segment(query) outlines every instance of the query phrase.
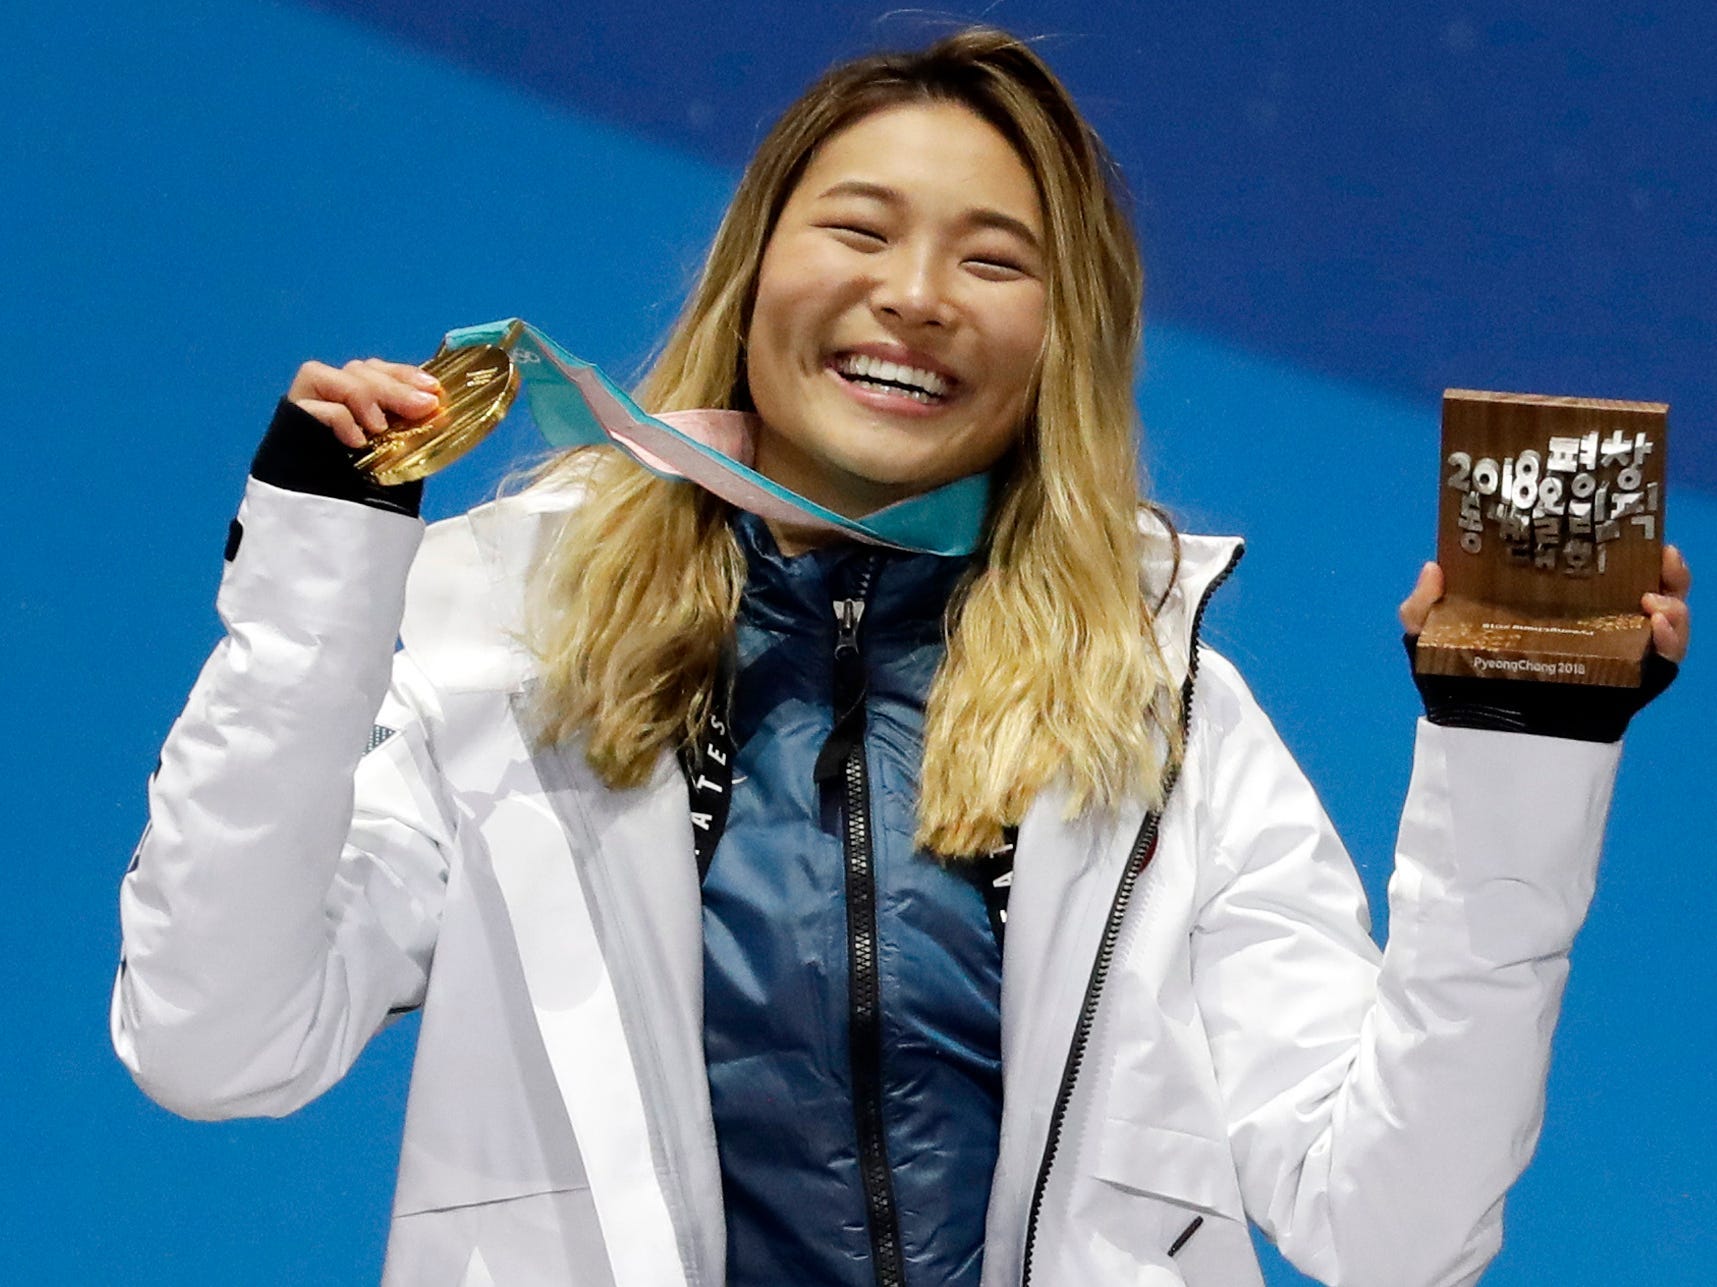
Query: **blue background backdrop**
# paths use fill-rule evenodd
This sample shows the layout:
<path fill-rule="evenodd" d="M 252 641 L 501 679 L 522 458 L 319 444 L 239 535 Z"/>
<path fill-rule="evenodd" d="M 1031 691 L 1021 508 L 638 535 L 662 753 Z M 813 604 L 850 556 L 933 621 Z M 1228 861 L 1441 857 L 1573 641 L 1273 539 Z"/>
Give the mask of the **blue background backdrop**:
<path fill-rule="evenodd" d="M 404 1023 L 380 1037 L 341 1086 L 288 1122 L 197 1125 L 174 1120 L 136 1093 L 106 1046 L 106 995 L 118 946 L 113 894 L 143 817 L 142 782 L 217 627 L 211 605 L 225 531 L 256 436 L 299 360 L 426 355 L 443 328 L 518 313 L 617 373 L 631 375 L 674 311 L 744 158 L 768 119 L 834 56 L 931 37 L 941 22 L 877 5 L 547 3 L 140 2 L 39 7 L 0 42 L 0 328 L 11 393 L 0 631 L 8 709 L 0 765 L 11 832 L 1 913 L 9 984 L 0 994 L 0 1278 L 17 1282 L 252 1283 L 373 1282 L 380 1265 L 413 1030 Z M 1244 532 L 1253 550 L 1212 616 L 1215 638 L 1244 668 L 1346 834 L 1380 915 L 1413 710 L 1392 614 L 1431 542 L 1439 390 L 1454 385 L 1667 400 L 1674 405 L 1669 531 L 1709 576 L 1717 548 L 1714 251 L 1717 247 L 1717 10 L 1705 2 L 1362 5 L 1002 3 L 947 7 L 1035 33 L 1116 150 L 1134 185 L 1151 278 L 1144 402 L 1154 486 L 1190 527 Z M 1511 1201 L 1507 1244 L 1487 1284 L 1717 1281 L 1717 1134 L 1712 1127 L 1712 678 L 1703 664 L 1631 733 L 1596 905 L 1577 949 L 1540 1153 Z M 442 516 L 483 498 L 525 438 L 517 433 L 430 487 L 428 509 Z"/>

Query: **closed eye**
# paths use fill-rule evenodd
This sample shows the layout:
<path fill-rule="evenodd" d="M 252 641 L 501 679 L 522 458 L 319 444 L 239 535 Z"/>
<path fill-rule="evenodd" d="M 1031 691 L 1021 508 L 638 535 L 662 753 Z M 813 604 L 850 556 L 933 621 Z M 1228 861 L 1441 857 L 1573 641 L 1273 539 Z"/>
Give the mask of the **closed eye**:
<path fill-rule="evenodd" d="M 1011 258 L 994 256 L 970 257 L 964 263 L 979 276 L 991 280 L 1011 280 L 1031 275 L 1024 263 Z"/>
<path fill-rule="evenodd" d="M 858 248 L 874 248 L 885 244 L 887 239 L 884 233 L 872 226 L 849 223 L 830 223 L 822 226 L 843 241 Z"/>

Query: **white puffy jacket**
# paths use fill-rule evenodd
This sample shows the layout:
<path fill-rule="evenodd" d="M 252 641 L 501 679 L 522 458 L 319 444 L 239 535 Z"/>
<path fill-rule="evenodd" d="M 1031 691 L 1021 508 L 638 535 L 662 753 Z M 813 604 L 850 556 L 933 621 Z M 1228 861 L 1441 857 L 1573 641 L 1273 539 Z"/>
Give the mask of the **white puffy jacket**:
<path fill-rule="evenodd" d="M 172 1110 L 197 1118 L 286 1114 L 332 1085 L 391 1014 L 422 1007 L 385 1280 L 399 1285 L 720 1284 L 724 1259 L 720 1178 L 702 1061 L 700 905 L 684 781 L 670 756 L 640 790 L 605 790 L 574 748 L 535 750 L 522 725 L 531 664 L 516 637 L 524 575 L 571 499 L 530 492 L 425 530 L 414 518 L 251 482 L 239 516 L 245 533 L 218 596 L 227 633 L 198 680 L 150 787 L 150 824 L 122 890 L 124 950 L 112 1011 L 114 1045 L 145 1091 Z M 1533 1152 L 1569 947 L 1591 895 L 1618 747 L 1420 724 L 1390 893 L 1390 943 L 1378 954 L 1358 877 L 1316 798 L 1234 669 L 1194 640 L 1202 601 L 1238 555 L 1237 543 L 1187 537 L 1180 575 L 1159 618 L 1164 650 L 1180 668 L 1197 659 L 1186 764 L 1142 872 L 1141 809 L 1067 820 L 1053 792 L 1033 806 L 1021 830 L 1003 965 L 1004 1117 L 987 1227 L 984 1284 L 1259 1285 L 1248 1216 L 1306 1271 L 1329 1284 L 1403 1286 L 1472 1283 L 1500 1245 L 1502 1197 Z"/>

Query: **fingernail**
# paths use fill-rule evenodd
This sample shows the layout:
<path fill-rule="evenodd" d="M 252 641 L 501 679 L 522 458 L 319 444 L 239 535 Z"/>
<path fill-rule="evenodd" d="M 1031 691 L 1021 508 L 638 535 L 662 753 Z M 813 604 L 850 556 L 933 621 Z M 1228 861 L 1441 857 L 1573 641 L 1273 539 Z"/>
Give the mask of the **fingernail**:
<path fill-rule="evenodd" d="M 412 381 L 424 389 L 434 391 L 440 388 L 439 382 L 426 371 L 419 370 L 412 373 L 411 377 Z"/>
<path fill-rule="evenodd" d="M 414 390 L 407 393 L 406 398 L 412 405 L 426 408 L 435 404 L 437 400 L 433 393 L 422 391 Z"/>

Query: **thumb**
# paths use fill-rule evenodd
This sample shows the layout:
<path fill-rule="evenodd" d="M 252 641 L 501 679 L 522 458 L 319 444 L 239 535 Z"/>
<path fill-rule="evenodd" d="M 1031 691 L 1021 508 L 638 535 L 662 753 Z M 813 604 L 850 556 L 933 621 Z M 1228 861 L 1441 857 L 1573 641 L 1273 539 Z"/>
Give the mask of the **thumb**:
<path fill-rule="evenodd" d="M 1415 636 L 1422 632 L 1431 607 L 1444 596 L 1444 577 L 1439 565 L 1434 562 L 1424 563 L 1412 592 L 1400 605 L 1399 618 L 1406 633 Z"/>

